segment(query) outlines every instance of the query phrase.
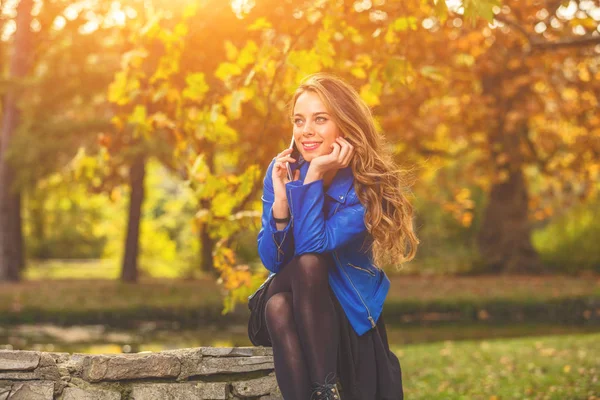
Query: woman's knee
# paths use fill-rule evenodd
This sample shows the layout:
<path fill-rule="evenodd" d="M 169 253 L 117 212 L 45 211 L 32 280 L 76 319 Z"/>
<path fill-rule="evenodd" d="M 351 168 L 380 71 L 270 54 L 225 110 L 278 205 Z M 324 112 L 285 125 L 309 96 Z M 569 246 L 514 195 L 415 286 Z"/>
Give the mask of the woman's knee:
<path fill-rule="evenodd" d="M 314 253 L 307 253 L 297 256 L 297 261 L 296 268 L 294 268 L 295 274 L 295 279 L 293 280 L 293 284 L 299 283 L 310 286 L 315 285 L 328 284 L 328 261 L 325 255 Z"/>
<path fill-rule="evenodd" d="M 270 297 L 267 301 L 265 307 L 265 316 L 268 328 L 271 333 L 275 333 L 279 330 L 284 328 L 293 322 L 292 295 L 290 292 L 279 292 Z"/>

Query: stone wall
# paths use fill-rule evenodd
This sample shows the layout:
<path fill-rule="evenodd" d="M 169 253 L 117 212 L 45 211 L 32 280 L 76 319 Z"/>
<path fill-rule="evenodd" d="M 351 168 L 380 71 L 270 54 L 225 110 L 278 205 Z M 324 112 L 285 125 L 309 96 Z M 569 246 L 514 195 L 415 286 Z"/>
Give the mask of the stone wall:
<path fill-rule="evenodd" d="M 232 348 L 210 347 L 127 354 L 101 355 L 58 353 L 30 351 L 0 351 L 0 400 L 146 400 L 193 399 L 282 399 L 275 379 L 272 349 L 263 347 L 236 347 Z"/>

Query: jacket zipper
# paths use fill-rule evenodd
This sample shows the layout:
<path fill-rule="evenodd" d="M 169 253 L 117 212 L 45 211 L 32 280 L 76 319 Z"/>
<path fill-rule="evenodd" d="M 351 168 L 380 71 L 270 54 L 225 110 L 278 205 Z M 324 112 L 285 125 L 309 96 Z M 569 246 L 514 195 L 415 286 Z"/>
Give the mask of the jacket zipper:
<path fill-rule="evenodd" d="M 355 265 L 351 263 L 348 263 L 348 265 L 357 269 L 365 272 L 371 275 L 371 276 L 375 276 L 376 274 L 374 272 L 362 267 Z"/>
<path fill-rule="evenodd" d="M 360 293 L 356 288 L 352 280 L 349 276 L 347 272 L 342 266 L 342 265 L 337 255 L 337 253 L 334 249 L 333 253 L 340 266 L 340 268 L 344 273 L 351 284 L 368 313 L 368 318 L 371 324 L 372 328 L 375 328 L 376 326 L 375 322 L 372 316 L 368 307 L 365 302 Z M 339 202 L 333 214 L 337 213 L 337 212 L 340 205 Z"/>
<path fill-rule="evenodd" d="M 342 270 L 353 287 L 368 313 L 368 318 L 370 322 L 373 329 L 376 325 L 373 318 L 372 317 L 369 309 L 365 302 L 360 293 L 356 288 L 352 280 L 344 269 L 345 268 L 341 268 Z M 341 264 L 337 255 L 337 252 L 334 250 L 333 252 L 338 262 L 341 266 Z"/>

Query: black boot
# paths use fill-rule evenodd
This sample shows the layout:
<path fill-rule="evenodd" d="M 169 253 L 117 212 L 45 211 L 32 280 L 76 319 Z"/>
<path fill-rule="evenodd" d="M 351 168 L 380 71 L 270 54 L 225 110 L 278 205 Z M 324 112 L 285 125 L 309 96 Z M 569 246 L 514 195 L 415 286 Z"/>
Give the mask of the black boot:
<path fill-rule="evenodd" d="M 337 384 L 336 383 L 336 377 L 334 372 L 327 375 L 324 384 L 313 383 L 312 387 L 312 391 L 311 400 L 339 400 L 341 399 Z M 329 377 L 333 374 L 331 378 Z"/>

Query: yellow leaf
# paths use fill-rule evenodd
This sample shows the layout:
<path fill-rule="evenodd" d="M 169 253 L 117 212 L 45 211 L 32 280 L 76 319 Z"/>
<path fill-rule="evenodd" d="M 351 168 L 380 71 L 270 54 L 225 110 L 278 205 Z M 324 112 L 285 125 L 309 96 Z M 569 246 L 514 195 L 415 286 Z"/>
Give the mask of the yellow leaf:
<path fill-rule="evenodd" d="M 250 40 L 246 45 L 240 52 L 238 57 L 236 63 L 240 68 L 244 68 L 255 61 L 258 50 L 258 46 L 254 41 Z"/>
<path fill-rule="evenodd" d="M 227 40 L 226 40 L 224 44 L 225 45 L 226 57 L 229 61 L 232 61 L 236 59 L 239 53 L 238 49 L 235 46 L 231 41 Z"/>
<path fill-rule="evenodd" d="M 264 17 L 259 17 L 253 24 L 248 27 L 248 30 L 251 31 L 267 29 L 272 27 L 272 24 Z"/>
<path fill-rule="evenodd" d="M 206 93 L 208 92 L 209 88 L 207 84 L 203 73 L 192 73 L 194 74 L 189 74 L 186 78 L 187 87 L 184 89 L 182 94 L 184 98 L 199 101 L 203 98 Z"/>
<path fill-rule="evenodd" d="M 223 81 L 228 80 L 230 77 L 239 75 L 242 73 L 242 69 L 238 65 L 231 63 L 221 63 L 218 67 L 216 73 L 215 71 L 215 76 Z"/>
<path fill-rule="evenodd" d="M 350 69 L 351 74 L 360 79 L 365 79 L 367 75 L 363 68 L 358 67 L 354 67 Z"/>
<path fill-rule="evenodd" d="M 371 89 L 371 85 L 370 84 L 366 84 L 361 87 L 360 91 L 360 95 L 363 100 L 370 106 L 375 106 L 380 104 L 379 96 L 372 91 Z"/>

